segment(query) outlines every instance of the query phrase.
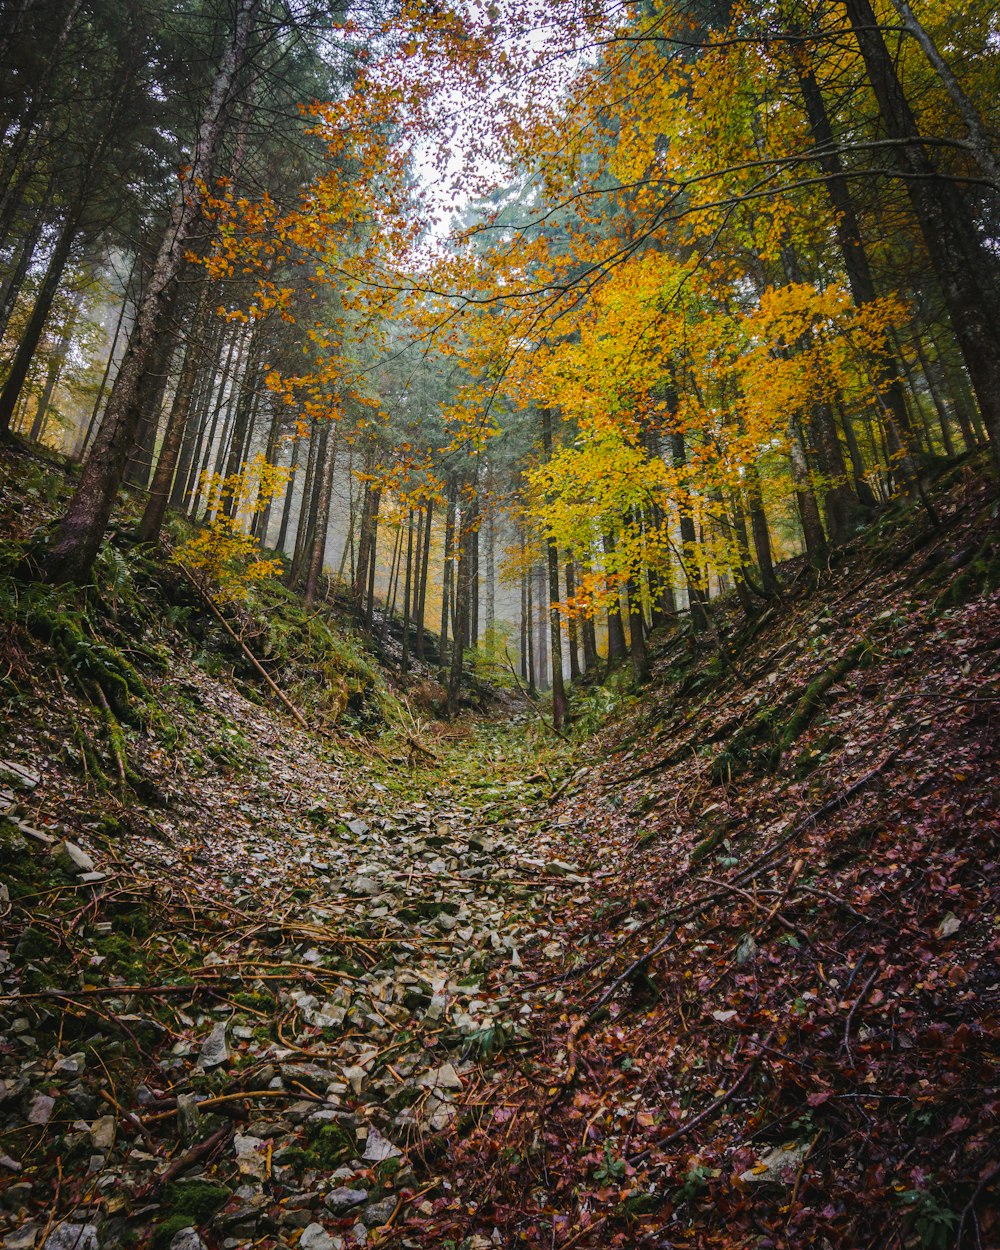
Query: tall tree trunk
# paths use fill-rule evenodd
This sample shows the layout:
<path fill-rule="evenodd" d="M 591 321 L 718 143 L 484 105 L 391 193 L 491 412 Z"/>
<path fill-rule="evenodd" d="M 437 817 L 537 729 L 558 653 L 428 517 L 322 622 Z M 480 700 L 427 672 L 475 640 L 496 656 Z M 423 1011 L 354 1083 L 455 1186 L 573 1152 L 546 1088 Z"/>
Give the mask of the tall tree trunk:
<path fill-rule="evenodd" d="M 429 568 L 433 511 L 433 500 L 429 498 L 425 506 L 423 540 L 423 548 L 420 564 L 419 590 L 417 603 L 415 653 L 418 659 L 423 660 L 425 652 L 425 628 L 426 598 L 429 579 Z"/>
<path fill-rule="evenodd" d="M 409 642 L 411 615 L 411 595 L 413 587 L 413 553 L 414 547 L 413 508 L 407 508 L 407 528 L 403 608 L 403 625 L 401 659 L 401 670 L 404 674 L 409 668 Z"/>
<path fill-rule="evenodd" d="M 876 301 L 877 292 L 853 200 L 820 86 L 812 70 L 799 59 L 798 80 L 811 132 L 817 144 L 816 158 L 825 175 L 824 184 L 835 215 L 834 227 L 854 301 L 859 307 Z M 910 426 L 896 359 L 886 340 L 877 354 L 873 371 L 875 386 L 881 397 L 880 407 L 888 414 L 887 430 L 891 448 L 905 455 L 909 451 Z"/>
<path fill-rule="evenodd" d="M 442 580 L 442 606 L 439 645 L 439 660 L 441 668 L 441 679 L 444 684 L 446 673 L 448 640 L 454 572 L 455 508 L 457 485 L 454 476 L 449 475 L 446 493 L 444 546 Z"/>
<path fill-rule="evenodd" d="M 78 292 L 67 313 L 59 338 L 48 359 L 45 383 L 38 400 L 35 414 L 29 434 L 29 439 L 33 444 L 39 440 L 46 420 L 54 391 L 62 372 L 72 339 L 73 330 L 83 301 L 83 292 Z"/>
<path fill-rule="evenodd" d="M 56 242 L 31 312 L 10 366 L 0 397 L 0 439 L 8 435 L 12 418 L 40 340 L 78 232 L 78 221 L 72 212 L 64 221 Z"/>
<path fill-rule="evenodd" d="M 815 495 L 813 490 L 803 442 L 796 420 L 792 418 L 788 424 L 787 434 L 789 446 L 788 452 L 796 501 L 802 529 L 806 553 L 810 563 L 816 568 L 821 568 L 825 565 L 829 552 Z"/>
<path fill-rule="evenodd" d="M 251 332 L 245 367 L 241 377 L 228 456 L 223 476 L 229 478 L 239 473 L 244 462 L 249 438 L 252 427 L 252 417 L 258 392 L 260 355 L 263 337 L 261 322 L 256 322 Z M 227 516 L 234 516 L 237 502 L 231 497 L 225 501 L 224 510 Z M 324 439 L 324 449 L 328 440 Z"/>
<path fill-rule="evenodd" d="M 286 584 L 293 588 L 299 582 L 310 546 L 318 508 L 320 479 L 321 473 L 319 466 L 325 455 L 328 427 L 325 421 L 321 424 L 318 418 L 313 418 L 310 436 L 310 448 L 298 518 L 294 554 L 286 578 Z"/>
<path fill-rule="evenodd" d="M 569 654 L 570 678 L 572 682 L 579 680 L 581 673 L 578 646 L 578 619 L 575 614 L 571 614 L 568 620 L 567 637 Z M 573 600 L 576 592 L 574 563 L 572 557 L 567 557 L 564 564 L 564 572 L 567 600 Z"/>
<path fill-rule="evenodd" d="M 1000 192 L 1000 167 L 983 119 L 971 100 L 964 91 L 927 30 L 917 18 L 907 0 L 889 0 L 903 21 L 904 27 L 919 45 L 940 79 L 966 127 L 968 145 L 985 179 L 991 182 L 995 191 Z"/>
<path fill-rule="evenodd" d="M 237 330 L 230 340 L 223 369 L 218 381 L 211 375 L 208 396 L 210 423 L 192 462 L 188 483 L 185 490 L 185 499 L 189 514 L 193 516 L 197 514 L 203 491 L 203 480 L 210 470 L 220 415 L 225 408 L 227 415 L 231 404 L 231 388 L 227 391 L 234 367 L 234 356 L 238 360 L 237 351 L 242 342 L 242 332 Z M 224 433 L 219 442 L 220 448 L 225 438 Z"/>
<path fill-rule="evenodd" d="M 486 631 L 490 632 L 494 630 L 496 619 L 496 571 L 495 550 L 496 536 L 495 503 L 491 499 L 486 521 L 486 567 L 485 584 Z"/>
<path fill-rule="evenodd" d="M 944 296 L 956 338 L 970 376 L 989 435 L 994 463 L 1000 469 L 1000 303 L 995 282 L 996 262 L 983 245 L 959 187 L 953 179 L 937 170 L 929 157 L 918 126 L 893 64 L 869 0 L 845 0 L 845 9 L 865 65 L 887 135 L 898 143 L 893 154 Z"/>
<path fill-rule="evenodd" d="M 547 584 L 547 572 L 544 564 L 540 563 L 535 567 L 537 615 L 536 625 L 538 632 L 537 659 L 536 669 L 537 687 L 540 691 L 547 691 L 551 688 L 549 674 L 549 643 L 550 621 L 549 596 Z"/>
<path fill-rule="evenodd" d="M 627 596 L 629 620 L 629 651 L 634 677 L 637 683 L 642 683 L 647 675 L 648 660 L 646 647 L 641 585 L 638 574 L 628 579 Z"/>
<path fill-rule="evenodd" d="M 696 529 L 688 491 L 681 487 L 678 502 L 682 568 L 687 586 L 689 607 L 692 626 L 697 633 L 708 628 L 707 593 L 701 582 L 698 560 Z M 670 434 L 671 457 L 674 468 L 680 469 L 686 466 L 687 458 L 684 434 L 680 431 L 675 431 Z"/>
<path fill-rule="evenodd" d="M 745 477 L 748 503 L 748 511 L 757 567 L 762 590 L 767 594 L 777 598 L 780 594 L 780 586 L 773 565 L 769 528 L 764 507 L 759 477 L 756 464 L 748 465 Z"/>
<path fill-rule="evenodd" d="M 10 320 L 36 251 L 46 220 L 46 212 L 51 192 L 47 190 L 42 204 L 36 206 L 28 232 L 20 244 L 15 263 L 6 277 L 0 290 L 0 341 L 5 336 Z"/>
<path fill-rule="evenodd" d="M 160 453 L 150 488 L 150 494 L 139 528 L 139 540 L 145 543 L 155 543 L 159 537 L 187 423 L 201 361 L 200 335 L 205 323 L 207 308 L 207 286 L 203 286 L 192 320 L 192 332 L 188 339 L 180 375 L 175 391 Z"/>
<path fill-rule="evenodd" d="M 365 620 L 366 630 L 371 634 L 375 600 L 376 566 L 379 513 L 381 498 L 381 488 L 376 488 L 371 494 L 367 540 L 368 551 L 367 578 L 367 602 Z"/>
<path fill-rule="evenodd" d="M 127 310 L 131 302 L 131 288 L 138 261 L 135 261 L 125 286 L 105 366 L 87 425 L 82 437 L 79 441 L 76 453 L 76 459 L 81 459 L 87 452 L 108 381 L 115 363 L 116 354 Z"/>
<path fill-rule="evenodd" d="M 624 657 L 626 650 L 625 635 L 621 612 L 621 593 L 616 589 L 612 594 L 607 610 L 608 662 L 609 668 Z M 615 539 L 612 531 L 608 530 L 603 535 L 603 545 L 606 554 L 611 555 L 615 550 Z"/>
<path fill-rule="evenodd" d="M 102 540 L 121 483 L 129 447 L 141 415 L 138 405 L 140 383 L 164 328 L 164 316 L 202 211 L 202 187 L 210 183 L 221 146 L 227 110 L 243 67 L 260 0 L 235 0 L 235 13 L 198 129 L 192 157 L 171 212 L 153 268 L 139 301 L 134 328 L 92 448 L 83 468 L 80 482 L 45 561 L 45 573 L 51 581 L 85 580 L 89 575 Z"/>
<path fill-rule="evenodd" d="M 271 402 L 271 416 L 264 456 L 266 463 L 274 466 L 278 465 L 283 411 L 283 405 L 278 402 Z M 273 505 L 273 495 L 267 501 L 263 508 L 258 510 L 254 518 L 253 533 L 262 546 L 267 547 L 267 537 Z"/>
<path fill-rule="evenodd" d="M 153 462 L 163 403 L 176 344 L 177 332 L 174 324 L 166 326 L 151 355 L 148 367 L 139 384 L 137 404 L 140 415 L 135 439 L 127 455 L 122 479 L 132 485 L 143 488 L 148 484 Z"/>
<path fill-rule="evenodd" d="M 313 538 L 306 578 L 305 599 L 306 605 L 311 605 L 315 598 L 322 570 L 329 528 L 329 518 L 337 451 L 337 438 L 330 435 L 330 422 L 327 420 L 321 466 L 317 471 L 319 486 L 319 497 Z"/>
<path fill-rule="evenodd" d="M 599 655 L 597 647 L 596 631 L 593 614 L 588 610 L 582 621 L 582 628 L 584 659 L 584 674 L 596 674 L 599 666 Z M 591 569 L 587 566 L 582 566 L 581 571 L 584 576 L 589 576 Z"/>
<path fill-rule="evenodd" d="M 458 556 L 455 583 L 455 616 L 454 641 L 451 651 L 448 684 L 448 715 L 454 716 L 460 691 L 464 657 L 461 642 L 468 633 L 471 564 L 469 538 L 474 531 L 476 523 L 476 506 L 474 502 L 469 508 L 462 510 L 460 523 L 456 525 L 455 540 Z"/>
<path fill-rule="evenodd" d="M 286 544 L 294 493 L 296 484 L 295 475 L 297 469 L 301 446 L 301 438 L 297 436 L 293 439 L 289 466 L 290 472 L 284 495 L 282 512 L 278 535 L 275 545 L 276 551 L 286 552 Z"/>

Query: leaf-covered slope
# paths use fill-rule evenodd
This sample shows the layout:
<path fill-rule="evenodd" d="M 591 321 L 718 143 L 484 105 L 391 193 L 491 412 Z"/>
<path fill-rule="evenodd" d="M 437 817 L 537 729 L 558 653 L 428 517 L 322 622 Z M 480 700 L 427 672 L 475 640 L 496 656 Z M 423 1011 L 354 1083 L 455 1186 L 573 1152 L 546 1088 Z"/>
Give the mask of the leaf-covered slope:
<path fill-rule="evenodd" d="M 441 1211 L 436 1235 L 476 1230 L 512 1246 L 983 1246 L 995 1244 L 1000 980 L 997 971 L 1000 677 L 995 498 L 970 477 L 937 491 L 941 531 L 919 514 L 897 514 L 861 538 L 811 590 L 804 573 L 783 602 L 749 628 L 725 616 L 713 642 L 675 634 L 662 641 L 643 697 L 588 749 L 589 765 L 553 803 L 550 818 L 596 875 L 592 906 L 564 910 L 558 948 L 533 964 L 525 978 L 550 996 L 548 1020 L 530 1057 L 521 1055 L 478 1100 L 479 1132 L 453 1149 L 479 1207 Z"/>

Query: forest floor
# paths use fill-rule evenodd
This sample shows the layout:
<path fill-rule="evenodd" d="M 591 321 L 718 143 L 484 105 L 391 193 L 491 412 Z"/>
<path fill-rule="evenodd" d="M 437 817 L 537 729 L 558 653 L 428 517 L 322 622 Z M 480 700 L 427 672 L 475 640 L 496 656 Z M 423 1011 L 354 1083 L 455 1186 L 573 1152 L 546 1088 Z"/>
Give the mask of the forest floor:
<path fill-rule="evenodd" d="M 4 539 L 0 839 L 0 1236 L 4 1250 L 239 1247 L 672 1247 L 996 1247 L 1000 1031 L 997 846 L 1000 677 L 996 503 L 973 465 L 936 488 L 941 529 L 900 508 L 858 539 L 817 582 L 792 568 L 785 600 L 748 625 L 725 607 L 710 638 L 674 631 L 656 642 L 649 683 L 637 694 L 625 676 L 577 695 L 574 741 L 562 742 L 508 695 L 448 726 L 416 715 L 344 641 L 319 682 L 311 669 L 335 644 L 294 602 L 271 604 L 268 624 L 232 618 L 313 727 L 307 732 L 268 694 L 180 578 L 116 541 L 83 598 L 17 581 L 13 558 L 59 504 L 52 478 L 8 459 L 0 515 Z"/>

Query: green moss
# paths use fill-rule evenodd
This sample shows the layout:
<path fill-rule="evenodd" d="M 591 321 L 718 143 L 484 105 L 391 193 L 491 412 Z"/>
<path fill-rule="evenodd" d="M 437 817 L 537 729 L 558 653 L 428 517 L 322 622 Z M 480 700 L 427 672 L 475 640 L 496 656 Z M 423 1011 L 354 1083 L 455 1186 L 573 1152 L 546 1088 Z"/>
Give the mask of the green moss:
<path fill-rule="evenodd" d="M 132 936 L 120 933 L 114 933 L 96 938 L 94 944 L 99 954 L 105 957 L 109 969 L 131 980 L 139 980 L 145 971 L 146 965 L 145 953 Z"/>
<path fill-rule="evenodd" d="M 54 954 L 58 948 L 56 943 L 42 928 L 29 927 L 22 935 L 15 949 L 15 953 L 19 958 L 27 960 L 42 959 Z"/>
<path fill-rule="evenodd" d="M 357 1153 L 357 1143 L 354 1137 L 346 1128 L 339 1124 L 325 1124 L 317 1126 L 308 1126 L 307 1131 L 307 1139 L 309 1143 L 308 1153 L 321 1166 L 332 1169 L 341 1165 Z"/>
<path fill-rule="evenodd" d="M 174 1213 L 173 1218 L 183 1217 L 188 1221 L 183 1227 L 193 1224 L 200 1225 L 205 1223 L 230 1200 L 231 1193 L 225 1186 L 201 1180 L 179 1181 L 172 1181 L 165 1187 L 163 1195 L 163 1205 Z"/>
<path fill-rule="evenodd" d="M 271 1011 L 276 1007 L 276 1001 L 272 995 L 265 991 L 240 991 L 231 995 L 232 1001 L 251 1010 L 266 1012 Z"/>

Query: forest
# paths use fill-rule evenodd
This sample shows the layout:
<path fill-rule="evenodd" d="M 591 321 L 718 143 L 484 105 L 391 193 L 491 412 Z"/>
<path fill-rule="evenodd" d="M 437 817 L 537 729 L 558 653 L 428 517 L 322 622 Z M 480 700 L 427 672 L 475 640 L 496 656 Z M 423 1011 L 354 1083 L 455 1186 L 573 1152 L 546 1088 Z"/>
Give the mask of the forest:
<path fill-rule="evenodd" d="M 1000 673 L 1000 13 L 982 0 L 237 0 L 8 0 L 0 9 L 0 1234 L 3 1250 L 347 1250 L 356 1246 L 452 1249 L 982 1250 L 1000 1244 L 1000 873 L 997 866 Z"/>

